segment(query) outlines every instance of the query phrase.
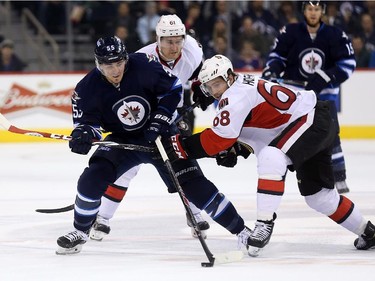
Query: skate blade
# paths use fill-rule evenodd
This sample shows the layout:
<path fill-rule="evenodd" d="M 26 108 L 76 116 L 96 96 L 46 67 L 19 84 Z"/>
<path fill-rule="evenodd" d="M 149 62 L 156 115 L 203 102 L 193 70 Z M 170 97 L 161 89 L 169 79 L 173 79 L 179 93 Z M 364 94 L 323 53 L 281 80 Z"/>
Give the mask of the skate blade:
<path fill-rule="evenodd" d="M 91 229 L 89 235 L 90 239 L 97 241 L 102 241 L 103 239 L 103 238 L 108 234 L 101 231 L 97 231 L 93 229 Z"/>
<path fill-rule="evenodd" d="M 261 248 L 250 246 L 249 246 L 247 250 L 248 251 L 248 255 L 252 257 L 256 257 L 260 255 L 259 254 L 261 250 Z"/>
<path fill-rule="evenodd" d="M 244 255 L 242 251 L 230 251 L 230 252 L 214 255 L 215 260 L 215 264 L 223 264 L 235 262 L 242 260 Z"/>
<path fill-rule="evenodd" d="M 77 246 L 67 249 L 69 248 L 64 248 L 59 246 L 55 253 L 58 255 L 69 255 L 76 254 L 80 252 L 82 248 L 82 245 L 77 245 Z"/>

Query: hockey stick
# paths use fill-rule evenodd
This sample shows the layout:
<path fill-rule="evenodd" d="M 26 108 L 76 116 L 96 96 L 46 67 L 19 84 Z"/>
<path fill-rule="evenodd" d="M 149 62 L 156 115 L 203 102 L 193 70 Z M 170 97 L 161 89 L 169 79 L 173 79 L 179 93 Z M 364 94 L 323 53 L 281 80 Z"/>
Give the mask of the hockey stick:
<path fill-rule="evenodd" d="M 74 209 L 74 204 L 72 204 L 70 205 L 65 207 L 52 209 L 37 209 L 34 211 L 41 213 L 60 213 L 70 211 Z"/>
<path fill-rule="evenodd" d="M 176 176 L 170 161 L 165 150 L 163 145 L 161 142 L 161 137 L 159 136 L 156 140 L 156 145 L 166 166 L 167 169 L 176 189 L 188 215 L 193 225 L 195 231 L 200 242 L 207 257 L 209 262 L 201 262 L 202 267 L 211 267 L 214 265 L 215 259 L 213 255 L 208 248 L 207 244 L 202 236 L 201 231 L 189 206 L 189 201 L 188 201 Z"/>
<path fill-rule="evenodd" d="M 174 122 L 176 123 L 180 122 L 183 118 L 185 114 L 190 113 L 195 108 L 200 105 L 200 101 L 199 103 L 198 101 L 194 103 L 188 107 L 182 109 L 181 112 Z"/>
<path fill-rule="evenodd" d="M 52 134 L 43 132 L 29 131 L 12 126 L 10 122 L 0 113 L 0 125 L 10 132 L 41 137 L 44 137 L 58 139 L 69 140 L 72 138 L 69 136 Z M 123 149 L 134 150 L 144 152 L 155 152 L 155 148 L 153 147 L 144 146 L 131 144 L 122 144 L 110 141 L 99 141 L 94 143 L 91 145 L 105 146 L 118 148 Z M 49 214 L 54 213 L 68 212 L 74 209 L 74 204 L 60 208 L 44 209 L 37 209 L 34 211 L 41 213 L 45 213 Z M 175 121 L 176 122 L 180 122 L 185 114 L 190 112 L 199 105 L 199 102 L 195 102 L 195 103 L 188 107 L 183 109 L 181 113 Z"/>
<path fill-rule="evenodd" d="M 166 166 L 170 176 L 178 193 L 188 215 L 193 225 L 195 231 L 201 244 L 206 255 L 209 261 L 210 262 L 202 262 L 201 265 L 203 267 L 212 267 L 216 264 L 220 264 L 233 262 L 241 260 L 243 257 L 243 251 L 233 251 L 226 253 L 214 256 L 210 251 L 201 233 L 201 231 L 189 206 L 189 202 L 185 195 L 183 190 L 176 176 L 170 161 L 167 154 L 161 141 L 160 135 L 155 141 L 158 149 Z"/>
<path fill-rule="evenodd" d="M 296 80 L 286 79 L 278 78 L 280 79 L 276 79 L 276 82 L 280 84 L 284 84 L 288 85 L 301 87 L 305 88 L 307 84 L 307 82 L 305 81 Z"/>
<path fill-rule="evenodd" d="M 0 124 L 3 128 L 12 133 L 21 134 L 29 136 L 39 137 L 60 140 L 64 140 L 68 141 L 71 140 L 71 136 L 38 131 L 22 129 L 17 127 L 13 125 L 0 113 Z M 119 143 L 111 141 L 95 141 L 91 144 L 94 146 L 96 145 L 99 146 L 107 146 L 111 147 L 137 151 L 144 152 L 155 152 L 157 148 L 146 146 L 133 144 L 129 144 Z"/>

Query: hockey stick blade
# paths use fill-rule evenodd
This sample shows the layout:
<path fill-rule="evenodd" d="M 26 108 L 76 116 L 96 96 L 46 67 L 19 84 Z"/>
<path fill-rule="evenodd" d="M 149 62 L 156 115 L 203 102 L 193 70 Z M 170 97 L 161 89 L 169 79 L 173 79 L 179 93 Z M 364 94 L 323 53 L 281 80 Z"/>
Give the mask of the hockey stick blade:
<path fill-rule="evenodd" d="M 52 209 L 37 209 L 34 211 L 41 213 L 48 213 L 46 214 L 55 213 L 59 213 L 66 212 L 70 211 L 74 209 L 74 204 L 70 205 L 65 207 Z"/>

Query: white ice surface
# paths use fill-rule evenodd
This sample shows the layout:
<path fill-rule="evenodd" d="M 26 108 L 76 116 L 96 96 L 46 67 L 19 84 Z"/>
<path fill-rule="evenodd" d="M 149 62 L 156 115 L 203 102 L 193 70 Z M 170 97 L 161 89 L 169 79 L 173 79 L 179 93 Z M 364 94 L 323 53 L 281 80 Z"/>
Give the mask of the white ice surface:
<path fill-rule="evenodd" d="M 136 179 L 132 183 L 122 204 L 111 222 L 112 233 L 101 242 L 90 241 L 84 245 L 81 253 L 71 256 L 56 256 L 56 238 L 72 230 L 72 212 L 57 214 L 41 214 L 33 211 L 38 208 L 53 208 L 66 206 L 74 202 L 76 182 L 87 162 L 88 156 L 75 155 L 68 150 L 67 143 L 0 144 L 0 280 L 148 280 L 178 281 L 207 280 L 304 280 L 373 280 L 375 269 L 375 251 L 356 251 L 353 245 L 354 235 L 308 207 L 298 192 L 294 173 L 288 174 L 285 194 L 281 205 L 271 241 L 258 258 L 245 257 L 240 262 L 216 266 L 212 268 L 201 268 L 200 263 L 207 260 L 198 240 L 193 239 L 187 226 L 183 207 L 178 196 L 168 194 L 152 165 L 144 165 Z M 257 177 L 255 157 L 251 157 L 247 160 L 241 160 L 234 170 L 218 167 L 213 159 L 200 160 L 203 171 L 235 205 L 249 227 L 254 227 Z M 351 191 L 348 195 L 361 210 L 365 217 L 375 222 L 375 141 L 353 141 L 345 140 L 343 144 L 348 173 L 348 184 Z M 208 235 L 207 243 L 213 254 L 237 250 L 237 239 L 206 216 L 211 225 Z"/>

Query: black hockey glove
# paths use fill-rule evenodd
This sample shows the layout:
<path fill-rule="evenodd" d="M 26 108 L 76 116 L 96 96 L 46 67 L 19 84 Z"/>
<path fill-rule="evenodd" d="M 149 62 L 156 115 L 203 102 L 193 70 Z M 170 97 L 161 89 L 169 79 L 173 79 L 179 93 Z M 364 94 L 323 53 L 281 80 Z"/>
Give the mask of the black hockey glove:
<path fill-rule="evenodd" d="M 167 115 L 164 111 L 160 110 L 155 112 L 151 115 L 150 124 L 147 130 L 144 131 L 144 135 L 146 139 L 147 140 L 151 143 L 155 142 L 156 138 L 160 135 L 161 136 L 166 136 L 169 131 L 171 123 L 171 117 Z"/>
<path fill-rule="evenodd" d="M 191 88 L 193 92 L 193 101 L 199 103 L 199 107 L 204 111 L 208 108 L 208 106 L 212 104 L 213 103 L 215 99 L 212 96 L 208 97 L 204 94 L 200 88 L 200 84 L 198 83 L 193 83 Z"/>
<path fill-rule="evenodd" d="M 325 88 L 326 88 L 331 80 L 331 79 L 323 70 L 319 69 L 317 69 L 314 74 L 311 75 L 308 80 L 305 89 L 308 90 L 313 90 L 316 94 L 317 95 Z"/>
<path fill-rule="evenodd" d="M 263 70 L 261 78 L 268 81 L 273 82 L 277 82 L 277 79 L 280 78 L 278 73 L 269 66 L 268 66 Z"/>
<path fill-rule="evenodd" d="M 184 105 L 183 107 L 179 108 L 177 108 L 177 111 L 180 117 L 179 116 L 176 120 L 177 123 L 176 123 L 178 130 L 179 131 L 174 134 L 180 133 L 182 136 L 186 137 L 191 135 L 192 133 L 192 131 L 191 116 L 188 115 L 189 111 L 188 110 L 188 106 Z M 181 119 L 180 120 L 180 121 L 177 120 Z"/>
<path fill-rule="evenodd" d="M 79 125 L 72 131 L 71 135 L 72 139 L 69 142 L 69 146 L 72 152 L 85 155 L 89 152 L 92 146 L 92 142 L 94 141 L 95 137 L 96 136 L 95 131 L 91 126 L 87 125 Z"/>
<path fill-rule="evenodd" d="M 217 165 L 231 168 L 235 166 L 237 163 L 237 157 L 240 156 L 244 157 L 246 160 L 252 152 L 253 154 L 253 149 L 248 145 L 237 141 L 232 147 L 224 151 L 219 153 L 216 157 L 216 159 Z"/>

